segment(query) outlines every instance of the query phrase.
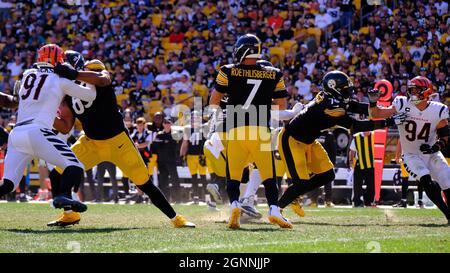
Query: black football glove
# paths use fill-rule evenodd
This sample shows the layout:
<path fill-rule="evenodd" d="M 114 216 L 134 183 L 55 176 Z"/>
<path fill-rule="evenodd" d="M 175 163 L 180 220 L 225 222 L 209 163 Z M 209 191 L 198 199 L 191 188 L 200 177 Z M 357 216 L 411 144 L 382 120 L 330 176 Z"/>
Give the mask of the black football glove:
<path fill-rule="evenodd" d="M 367 93 L 368 95 L 370 107 L 375 107 L 377 104 L 377 102 L 380 97 L 380 91 L 377 89 L 369 89 Z"/>
<path fill-rule="evenodd" d="M 441 150 L 441 144 L 439 141 L 432 146 L 431 146 L 428 144 L 422 144 L 420 147 L 420 151 L 424 154 L 433 154 Z"/>
<path fill-rule="evenodd" d="M 58 63 L 54 68 L 54 72 L 60 76 L 61 77 L 66 78 L 70 80 L 76 80 L 76 79 L 78 75 L 78 71 L 72 67 L 68 64 L 64 64 Z"/>

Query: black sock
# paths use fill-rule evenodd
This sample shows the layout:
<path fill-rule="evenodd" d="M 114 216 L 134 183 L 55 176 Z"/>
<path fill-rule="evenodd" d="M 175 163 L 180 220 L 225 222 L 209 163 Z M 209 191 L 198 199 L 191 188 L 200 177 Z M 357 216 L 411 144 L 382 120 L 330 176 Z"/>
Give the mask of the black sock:
<path fill-rule="evenodd" d="M 84 178 L 84 173 L 83 169 L 77 166 L 69 166 L 65 168 L 61 177 L 61 181 L 59 187 L 59 191 L 58 195 L 62 195 L 66 197 L 71 199 L 71 193 L 72 189 L 75 185 L 79 185 L 79 184 Z"/>
<path fill-rule="evenodd" d="M 136 185 L 141 191 L 148 195 L 152 203 L 160 210 L 169 218 L 171 219 L 175 217 L 176 213 L 159 188 L 156 187 L 153 183 L 151 177 L 145 184 L 141 185 Z"/>
<path fill-rule="evenodd" d="M 425 175 L 420 178 L 420 182 L 423 186 L 424 190 L 428 197 L 441 211 L 446 217 L 448 219 L 450 219 L 450 210 L 446 203 L 444 201 L 441 194 L 441 189 L 438 184 L 433 181 L 432 180 L 430 175 Z"/>
<path fill-rule="evenodd" d="M 408 177 L 403 177 L 401 178 L 402 182 L 402 191 L 401 198 L 402 200 L 406 200 L 407 199 L 408 185 Z"/>
<path fill-rule="evenodd" d="M 127 177 L 123 177 L 122 180 L 124 191 L 124 192 L 127 196 L 129 193 L 129 179 Z"/>
<path fill-rule="evenodd" d="M 419 182 L 418 185 L 417 189 L 418 191 L 418 199 L 421 200 L 423 199 L 423 193 L 424 189 L 422 184 Z"/>
<path fill-rule="evenodd" d="M 278 188 L 275 179 L 271 178 L 268 179 L 262 182 L 263 186 L 264 185 L 267 202 L 269 206 L 274 205 L 278 206 Z"/>
<path fill-rule="evenodd" d="M 238 201 L 239 200 L 240 192 L 240 182 L 236 180 L 228 180 L 227 183 L 227 191 L 230 203 L 231 205 L 234 201 Z"/>
<path fill-rule="evenodd" d="M 448 189 L 447 189 L 443 191 L 446 199 L 447 206 L 450 208 L 450 188 Z"/>
<path fill-rule="evenodd" d="M 54 169 L 49 173 L 49 177 L 51 184 L 51 186 L 52 196 L 55 197 L 59 194 L 59 187 L 61 179 L 61 174 L 56 171 L 56 169 Z"/>
<path fill-rule="evenodd" d="M 284 208 L 291 203 L 299 196 L 308 192 L 314 189 L 319 188 L 324 185 L 333 181 L 335 177 L 335 174 L 333 169 L 330 170 L 323 173 L 314 175 L 311 179 L 307 180 L 293 181 L 293 185 L 288 188 L 284 193 L 282 197 L 280 198 L 279 203 L 280 208 Z"/>
<path fill-rule="evenodd" d="M 0 187 L 0 197 L 13 191 L 15 186 L 13 182 L 7 179 L 4 179 L 3 183 Z"/>

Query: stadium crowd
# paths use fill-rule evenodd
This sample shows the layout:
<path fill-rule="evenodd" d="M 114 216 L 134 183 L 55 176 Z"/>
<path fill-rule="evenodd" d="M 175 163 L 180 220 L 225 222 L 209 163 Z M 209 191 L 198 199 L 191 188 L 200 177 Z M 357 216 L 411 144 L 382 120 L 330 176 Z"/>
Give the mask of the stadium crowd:
<path fill-rule="evenodd" d="M 193 96 L 200 96 L 205 106 L 214 83 L 217 67 L 233 62 L 232 50 L 237 38 L 244 33 L 254 33 L 262 40 L 264 57 L 283 70 L 290 105 L 311 100 L 318 91 L 322 77 L 327 71 L 338 69 L 348 74 L 353 80 L 356 90 L 356 97 L 361 101 L 367 100 L 366 92 L 377 80 L 388 79 L 393 84 L 394 94 L 405 94 L 407 81 L 416 75 L 426 76 L 435 84 L 436 99 L 450 105 L 450 16 L 447 2 L 430 0 L 406 1 L 387 1 L 381 6 L 368 5 L 364 0 L 356 1 L 323 0 L 313 1 L 186 1 L 152 1 L 148 0 L 108 1 L 37 1 L 0 1 L 0 91 L 11 93 L 16 79 L 20 78 L 22 72 L 35 62 L 37 49 L 44 43 L 53 43 L 82 53 L 86 59 L 96 58 L 103 61 L 111 73 L 117 97 L 128 127 L 152 120 L 148 127 L 153 132 L 164 130 L 164 125 L 176 121 L 171 116 L 172 108 L 180 103 L 193 107 Z M 0 123 L 7 129 L 15 124 L 15 116 L 11 110 L 2 109 Z M 146 142 L 150 161 L 153 146 L 150 137 Z M 166 170 L 169 176 L 173 176 L 173 170 Z M 69 2 L 78 2 L 82 5 L 70 5 Z"/>

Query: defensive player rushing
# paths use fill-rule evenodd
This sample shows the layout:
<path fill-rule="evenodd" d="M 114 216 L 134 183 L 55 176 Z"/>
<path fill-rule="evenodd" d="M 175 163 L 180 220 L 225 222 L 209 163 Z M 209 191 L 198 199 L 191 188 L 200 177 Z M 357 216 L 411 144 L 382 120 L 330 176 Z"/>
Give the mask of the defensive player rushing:
<path fill-rule="evenodd" d="M 38 63 L 31 69 L 25 70 L 18 95 L 19 99 L 18 118 L 17 123 L 12 131 L 8 141 L 8 152 L 5 159 L 5 170 L 4 183 L 0 187 L 0 196 L 15 190 L 22 177 L 26 165 L 35 157 L 42 159 L 52 164 L 60 166 L 63 170 L 58 193 L 54 198 L 53 204 L 55 208 L 63 208 L 72 210 L 76 212 L 83 212 L 88 208 L 84 204 L 70 199 L 72 187 L 82 181 L 84 173 L 84 167 L 64 142 L 57 138 L 52 129 L 59 105 L 66 94 L 91 103 L 96 97 L 96 91 L 94 86 L 83 87 L 63 78 L 54 73 L 54 66 L 63 61 L 63 50 L 55 44 L 48 44 L 38 49 Z"/>
<path fill-rule="evenodd" d="M 379 91 L 375 89 L 369 91 L 370 109 L 371 116 L 375 118 L 384 118 L 389 117 L 397 113 L 403 113 L 407 115 L 406 122 L 399 126 L 400 139 L 402 150 L 402 159 L 406 169 L 422 186 L 427 195 L 430 199 L 445 215 L 450 226 L 450 209 L 448 205 L 450 198 L 450 168 L 441 152 L 448 144 L 448 140 L 450 133 L 448 120 L 449 116 L 449 110 L 447 106 L 441 103 L 433 101 L 428 101 L 428 97 L 433 93 L 433 87 L 431 81 L 425 77 L 418 76 L 408 81 L 408 86 L 407 97 L 403 96 L 397 96 L 394 100 L 392 106 L 385 108 L 377 107 L 377 102 L 380 95 Z M 447 201 L 447 205 L 444 201 L 441 194 L 441 188 L 443 190 Z M 435 179 L 436 183 L 431 179 Z"/>
<path fill-rule="evenodd" d="M 65 120 L 67 128 L 73 127 L 75 117 L 79 119 L 85 132 L 71 148 L 88 170 L 103 161 L 111 162 L 121 169 L 125 175 L 131 179 L 136 185 L 140 189 L 149 196 L 153 204 L 161 210 L 172 222 L 175 227 L 196 227 L 193 223 L 188 222 L 183 216 L 177 215 L 162 193 L 153 183 L 146 166 L 134 144 L 127 133 L 122 117 L 119 112 L 114 91 L 109 74 L 101 60 L 91 60 L 85 64 L 86 71 L 78 71 L 69 65 L 59 65 L 55 66 L 55 72 L 65 78 L 95 84 L 97 89 L 97 99 L 89 102 L 72 97 L 67 99 L 73 114 L 72 118 Z M 78 223 L 81 216 L 75 212 L 64 213 L 57 221 L 49 223 L 49 225 L 63 226 Z M 59 174 L 56 170 L 51 172 L 52 185 L 59 185 Z M 65 190 L 70 192 L 70 188 Z"/>
<path fill-rule="evenodd" d="M 227 94 L 228 99 L 226 125 L 229 129 L 227 137 L 227 160 L 226 164 L 227 184 L 227 191 L 231 205 L 231 214 L 228 227 L 232 229 L 240 228 L 241 205 L 238 200 L 240 193 L 239 187 L 242 176 L 242 170 L 250 163 L 255 163 L 259 168 L 269 207 L 269 221 L 283 228 L 292 228 L 292 224 L 281 215 L 278 205 L 278 189 L 276 183 L 273 155 L 271 150 L 269 121 L 270 117 L 270 111 L 272 103 L 276 105 L 283 111 L 286 107 L 286 101 L 287 93 L 282 75 L 279 69 L 272 67 L 257 64 L 257 60 L 261 57 L 261 41 L 255 36 L 247 33 L 238 39 L 234 48 L 234 56 L 236 63 L 225 65 L 220 68 L 216 79 L 215 88 L 210 99 L 210 107 L 219 106 L 222 98 Z"/>
<path fill-rule="evenodd" d="M 292 202 L 299 196 L 333 181 L 335 176 L 332 163 L 324 149 L 317 139 L 323 130 L 336 126 L 340 126 L 351 129 L 355 132 L 362 131 L 368 131 L 389 126 L 394 124 L 395 119 L 372 121 L 358 121 L 349 116 L 348 113 L 357 113 L 368 114 L 368 105 L 350 100 L 353 90 L 353 84 L 351 80 L 345 73 L 336 70 L 327 73 L 323 79 L 322 90 L 309 104 L 282 129 L 278 137 L 278 149 L 281 157 L 285 163 L 288 177 L 292 179 L 292 184 L 284 193 L 279 201 L 280 208 L 284 208 Z"/>

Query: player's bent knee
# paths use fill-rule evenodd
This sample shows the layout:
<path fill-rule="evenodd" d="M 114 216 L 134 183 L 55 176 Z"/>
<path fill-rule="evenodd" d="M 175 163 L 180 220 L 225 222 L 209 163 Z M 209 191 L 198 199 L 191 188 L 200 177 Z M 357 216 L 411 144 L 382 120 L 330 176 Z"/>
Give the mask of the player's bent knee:
<path fill-rule="evenodd" d="M 142 185 L 149 181 L 150 177 L 148 174 L 148 172 L 140 172 L 130 175 L 129 177 L 131 180 L 135 185 Z"/>
<path fill-rule="evenodd" d="M 11 180 L 4 178 L 3 183 L 0 187 L 0 196 L 11 192 L 14 191 L 15 187 L 15 184 Z"/>

